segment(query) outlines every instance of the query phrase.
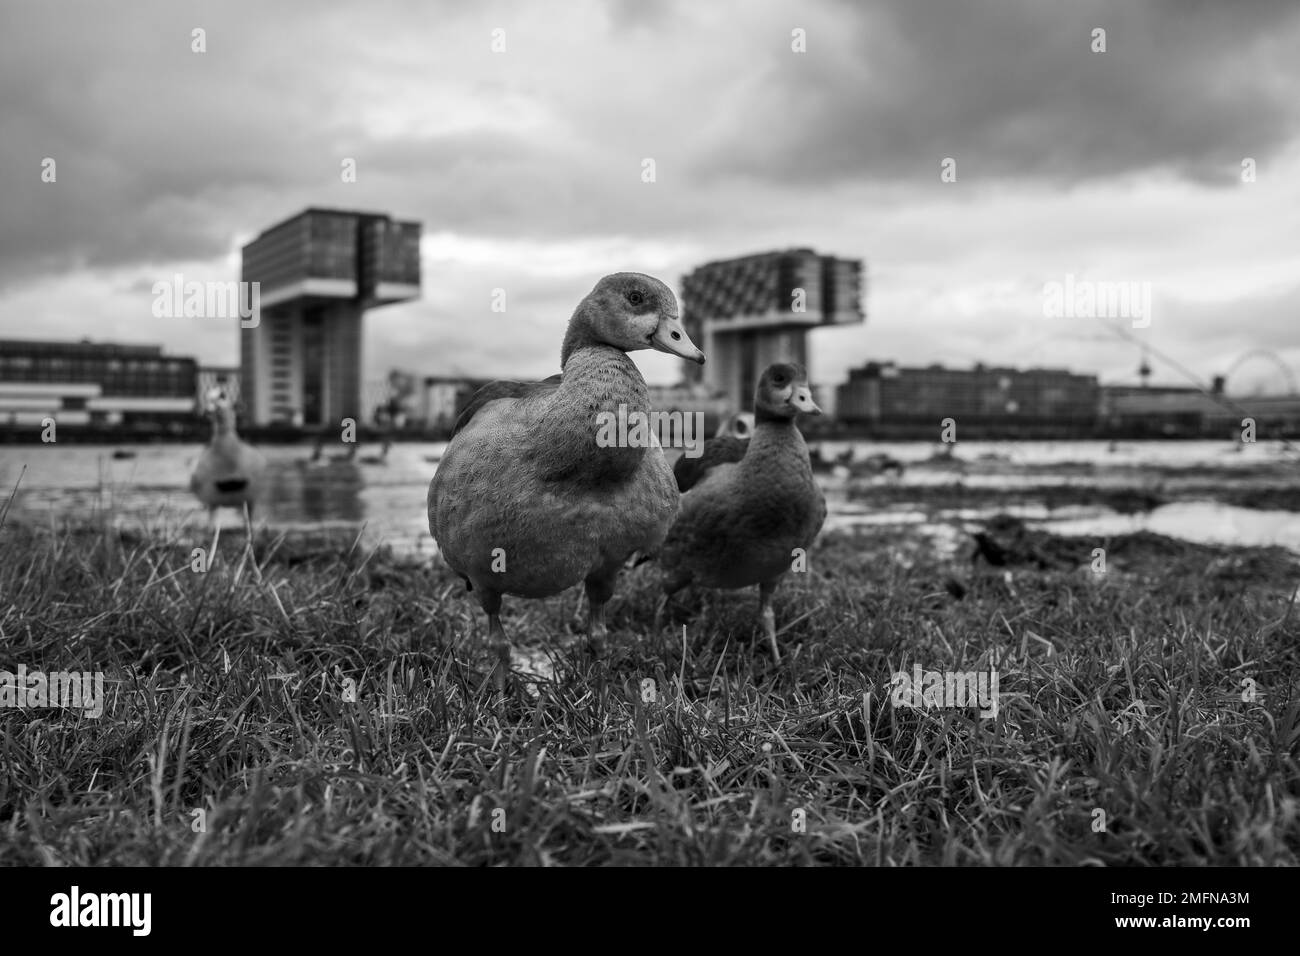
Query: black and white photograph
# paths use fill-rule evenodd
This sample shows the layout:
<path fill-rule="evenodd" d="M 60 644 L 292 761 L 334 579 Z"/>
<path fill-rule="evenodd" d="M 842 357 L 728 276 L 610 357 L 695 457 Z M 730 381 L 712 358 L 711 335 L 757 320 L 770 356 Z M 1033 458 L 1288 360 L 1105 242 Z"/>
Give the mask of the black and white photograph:
<path fill-rule="evenodd" d="M 116 889 L 113 872 L 180 887 L 202 870 L 221 888 L 279 868 L 356 873 L 408 867 L 1052 869 L 1024 883 L 1046 894 L 1069 871 L 1201 871 L 1193 893 L 1116 874 L 1053 903 L 1112 938 L 1168 927 L 1239 942 L 1261 901 L 1229 872 L 1295 866 L 1300 845 L 1300 5 L 1292 0 L 754 0 L 389 0 L 304 3 L 0 0 L 0 867 L 45 873 L 33 925 L 148 937 L 168 906 Z"/>

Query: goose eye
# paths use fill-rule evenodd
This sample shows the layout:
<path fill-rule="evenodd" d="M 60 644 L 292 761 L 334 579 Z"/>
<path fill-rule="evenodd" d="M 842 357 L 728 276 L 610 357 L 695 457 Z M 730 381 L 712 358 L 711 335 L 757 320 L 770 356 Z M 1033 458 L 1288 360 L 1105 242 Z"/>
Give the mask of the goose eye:
<path fill-rule="evenodd" d="M 643 304 L 644 300 L 644 295 L 638 290 L 633 290 L 627 293 L 626 298 L 631 305 L 636 306 Z"/>

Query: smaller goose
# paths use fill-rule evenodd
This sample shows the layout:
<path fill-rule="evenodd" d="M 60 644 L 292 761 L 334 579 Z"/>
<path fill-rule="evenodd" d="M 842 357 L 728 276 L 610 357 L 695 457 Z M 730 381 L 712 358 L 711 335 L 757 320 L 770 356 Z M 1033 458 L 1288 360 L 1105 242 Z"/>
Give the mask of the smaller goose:
<path fill-rule="evenodd" d="M 681 507 L 659 555 L 664 594 L 655 619 L 671 595 L 688 584 L 729 590 L 758 584 L 763 627 L 775 658 L 779 660 L 772 598 L 779 581 L 794 566 L 794 549 L 809 549 L 826 517 L 825 498 L 813 478 L 807 446 L 794 421 L 798 413 L 822 414 L 811 395 L 804 370 L 795 364 L 780 363 L 767 367 L 758 383 L 754 404 L 755 428 L 747 450 L 740 462 L 719 464 L 681 498 Z"/>
<path fill-rule="evenodd" d="M 738 462 L 743 458 L 755 426 L 754 415 L 750 412 L 741 412 L 725 420 L 719 427 L 713 438 L 705 442 L 703 452 L 698 458 L 678 457 L 673 470 L 680 491 L 684 493 L 700 481 L 707 472 L 718 465 L 730 462 Z"/>
<path fill-rule="evenodd" d="M 215 521 L 216 510 L 221 507 L 233 507 L 245 510 L 250 530 L 255 505 L 261 492 L 266 463 L 262 454 L 240 439 L 236 431 L 236 415 L 225 390 L 219 387 L 208 392 L 205 401 L 205 411 L 213 423 L 212 439 L 199 458 L 191 476 L 190 487 L 199 500 L 209 509 L 210 518 Z"/>

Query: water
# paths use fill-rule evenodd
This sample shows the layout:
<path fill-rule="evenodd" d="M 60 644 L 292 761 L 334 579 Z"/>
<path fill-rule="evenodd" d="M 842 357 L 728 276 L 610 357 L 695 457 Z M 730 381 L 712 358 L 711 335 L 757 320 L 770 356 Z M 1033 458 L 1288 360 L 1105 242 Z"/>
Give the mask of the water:
<path fill-rule="evenodd" d="M 1155 508 L 1150 513 L 1132 515 L 1112 514 L 1044 521 L 1043 526 L 1057 533 L 1067 535 L 1116 535 L 1142 530 L 1209 544 L 1250 544 L 1260 546 L 1277 545 L 1300 553 L 1300 522 L 1295 512 L 1234 507 L 1211 501 L 1173 503 Z"/>
<path fill-rule="evenodd" d="M 380 455 L 380 446 L 362 446 L 355 461 L 309 462 L 311 445 L 258 446 L 268 461 L 268 488 L 256 520 L 282 530 L 348 528 L 372 543 L 386 542 L 403 551 L 434 550 L 428 529 L 424 496 L 446 443 L 393 444 L 381 464 L 363 460 Z M 155 522 L 163 515 L 206 527 L 208 512 L 189 491 L 189 475 L 204 446 L 196 445 L 80 445 L 0 446 L 0 501 L 8 497 L 24 467 L 14 510 L 45 518 L 88 516 L 107 507 L 121 521 Z M 242 524 L 242 517 L 232 509 L 221 509 L 216 513 L 223 528 Z M 135 453 L 133 459 L 114 459 L 114 451 Z M 339 448 L 330 448 L 327 455 L 341 455 Z"/>
<path fill-rule="evenodd" d="M 912 525 L 952 544 L 964 528 L 995 511 L 1012 513 L 1063 534 L 1113 534 L 1143 529 L 1199 542 L 1284 546 L 1300 552 L 1300 512 L 1240 508 L 1209 499 L 1170 503 L 1139 514 L 1121 514 L 1102 506 L 1047 507 L 1014 503 L 1015 490 L 1027 486 L 1170 487 L 1212 480 L 1225 487 L 1294 484 L 1300 465 L 1278 442 L 1242 446 L 1218 442 L 1077 442 L 958 442 L 950 459 L 935 459 L 936 443 L 825 443 L 821 448 L 828 459 L 851 447 L 858 463 L 870 454 L 887 454 L 907 465 L 904 475 L 871 477 L 841 467 L 822 477 L 830 511 L 828 527 Z M 311 445 L 262 446 L 270 467 L 268 492 L 257 519 L 281 530 L 346 528 L 370 544 L 386 543 L 403 552 L 432 554 L 436 550 L 427 530 L 426 492 L 446 443 L 400 443 L 379 461 L 379 445 L 362 446 L 354 462 L 309 463 Z M 86 446 L 88 445 L 0 445 L 0 504 L 18 483 L 13 511 L 44 520 L 87 517 L 107 508 L 118 523 L 155 526 L 161 521 L 186 521 L 204 527 L 208 514 L 188 491 L 189 474 L 202 445 Z M 927 489 L 946 485 L 1007 490 L 1012 499 L 981 508 L 938 508 L 927 502 Z M 914 500 L 873 503 L 871 489 L 884 484 L 916 490 Z M 232 510 L 217 512 L 224 528 L 243 520 Z M 135 453 L 130 459 L 113 458 L 115 450 Z"/>

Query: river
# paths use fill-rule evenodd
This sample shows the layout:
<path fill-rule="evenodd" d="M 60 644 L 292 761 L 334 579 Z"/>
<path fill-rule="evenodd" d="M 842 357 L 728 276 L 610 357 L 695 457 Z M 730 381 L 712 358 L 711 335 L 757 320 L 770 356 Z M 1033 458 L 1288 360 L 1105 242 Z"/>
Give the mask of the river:
<path fill-rule="evenodd" d="M 850 448 L 855 462 L 820 475 L 830 508 L 828 527 L 910 524 L 928 526 L 947 538 L 992 512 L 1009 512 L 1062 533 L 1109 534 L 1145 529 L 1190 540 L 1217 543 L 1284 546 L 1300 552 L 1300 511 L 1225 503 L 1206 487 L 1284 489 L 1295 486 L 1300 464 L 1279 442 L 1073 442 L 960 442 L 948 447 L 952 457 L 937 455 L 938 445 L 922 443 L 824 443 L 821 454 L 828 460 Z M 188 476 L 202 446 L 162 444 L 115 446 L 49 445 L 0 445 L 0 509 L 17 486 L 10 513 L 41 521 L 80 520 L 107 513 L 115 523 L 160 528 L 180 521 L 204 526 L 207 513 L 188 491 Z M 425 496 L 444 443 L 397 443 L 382 457 L 378 445 L 365 445 L 350 462 L 337 447 L 321 462 L 311 462 L 309 445 L 263 446 L 270 465 L 269 489 L 257 519 L 278 530 L 340 528 L 353 529 L 369 544 L 387 543 L 401 552 L 434 553 L 426 521 Z M 1070 490 L 1093 489 L 1159 489 L 1160 497 L 1152 508 L 1123 511 L 1092 501 L 1070 504 Z M 1017 501 L 1018 489 L 1040 490 L 1054 486 L 1066 489 L 1060 502 Z M 901 476 L 893 470 L 878 474 L 862 463 L 870 455 L 887 455 L 904 465 Z M 975 506 L 951 502 L 953 491 L 980 496 Z M 234 511 L 223 511 L 218 518 L 226 527 L 241 521 Z"/>

